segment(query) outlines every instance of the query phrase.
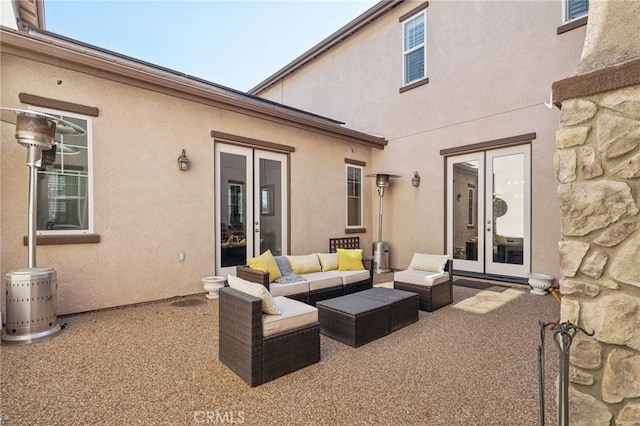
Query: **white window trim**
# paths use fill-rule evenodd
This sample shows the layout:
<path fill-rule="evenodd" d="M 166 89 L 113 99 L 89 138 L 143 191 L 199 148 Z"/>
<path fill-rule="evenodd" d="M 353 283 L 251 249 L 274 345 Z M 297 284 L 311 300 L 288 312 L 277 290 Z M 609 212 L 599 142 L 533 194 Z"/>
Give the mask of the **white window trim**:
<path fill-rule="evenodd" d="M 401 41 L 402 61 L 402 77 L 403 87 L 416 83 L 427 78 L 427 48 L 426 44 L 427 38 L 427 31 L 426 10 L 423 10 L 409 17 L 402 22 Z M 406 50 L 404 45 L 406 24 L 411 21 L 421 14 L 424 26 L 424 42 L 408 50 Z M 422 47 L 424 48 L 423 52 L 424 52 L 423 58 L 424 64 L 424 74 L 419 78 L 408 82 L 405 81 L 406 69 L 406 56 L 410 53 Z"/>
<path fill-rule="evenodd" d="M 588 8 L 586 13 L 584 14 L 571 19 L 568 18 L 568 14 L 569 2 L 571 0 L 562 0 L 562 20 L 563 24 L 566 24 L 580 19 L 586 16 L 588 16 Z"/>
<path fill-rule="evenodd" d="M 363 227 L 364 216 L 363 218 L 364 210 L 363 182 L 364 174 L 364 167 L 355 164 L 351 164 L 347 163 L 345 169 L 345 176 L 346 180 L 345 191 L 345 199 L 346 203 L 345 214 L 345 221 L 346 229 L 358 229 Z M 359 225 L 349 225 L 349 194 L 348 190 L 349 176 L 349 168 L 354 168 L 360 170 L 360 192 Z"/>
<path fill-rule="evenodd" d="M 86 230 L 71 230 L 67 229 L 61 230 L 37 230 L 36 235 L 73 235 L 94 234 L 94 192 L 93 177 L 94 173 L 93 166 L 93 146 L 92 123 L 92 117 L 85 115 L 70 112 L 66 111 L 40 107 L 32 106 L 28 106 L 29 111 L 30 110 L 46 113 L 57 116 L 64 116 L 81 119 L 87 121 L 87 163 L 88 171 L 87 175 L 88 197 L 87 203 L 88 207 L 88 226 Z"/>

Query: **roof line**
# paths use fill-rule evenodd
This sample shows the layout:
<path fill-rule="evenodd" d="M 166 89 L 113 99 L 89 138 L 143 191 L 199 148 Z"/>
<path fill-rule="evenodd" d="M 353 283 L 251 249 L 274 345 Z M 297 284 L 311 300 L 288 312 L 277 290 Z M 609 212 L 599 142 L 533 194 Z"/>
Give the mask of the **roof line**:
<path fill-rule="evenodd" d="M 154 91 L 259 118 L 284 124 L 309 131 L 380 149 L 384 149 L 388 142 L 384 137 L 377 136 L 341 126 L 339 122 L 334 121 L 273 102 L 268 102 L 259 97 L 232 90 L 200 80 L 137 60 L 133 60 L 121 55 L 114 55 L 108 51 L 96 49 L 92 46 L 56 38 L 55 34 L 49 37 L 44 34 L 22 32 L 0 25 L 0 44 L 2 52 L 24 58 L 97 76 Z"/>
<path fill-rule="evenodd" d="M 222 85 L 197 77 L 169 68 L 126 55 L 107 49 L 87 43 L 65 36 L 32 26 L 29 26 L 29 31 L 47 36 L 113 56 L 142 65 L 156 69 L 183 78 L 192 80 L 227 91 L 231 92 L 237 95 L 246 97 L 300 113 L 336 123 L 341 125 L 346 124 L 341 121 L 323 116 L 286 105 L 235 89 Z"/>
<path fill-rule="evenodd" d="M 258 84 L 248 91 L 249 94 L 257 94 L 274 84 L 279 80 L 295 71 L 324 53 L 336 45 L 340 43 L 381 16 L 385 14 L 406 0 L 382 0 L 328 37 L 306 52 L 301 55 L 285 66 Z"/>

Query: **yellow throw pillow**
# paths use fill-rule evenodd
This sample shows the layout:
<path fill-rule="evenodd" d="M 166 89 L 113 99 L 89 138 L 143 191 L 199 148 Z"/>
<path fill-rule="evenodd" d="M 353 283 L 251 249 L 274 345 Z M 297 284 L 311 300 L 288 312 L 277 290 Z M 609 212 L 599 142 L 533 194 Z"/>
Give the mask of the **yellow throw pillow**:
<path fill-rule="evenodd" d="M 309 255 L 287 256 L 292 270 L 294 274 L 300 274 L 316 272 L 320 272 L 322 271 L 317 254 L 311 254 Z"/>
<path fill-rule="evenodd" d="M 320 261 L 321 266 L 323 272 L 334 270 L 338 270 L 339 265 L 338 258 L 338 253 L 330 253 L 326 254 L 322 253 L 318 253 L 317 255 Z"/>
<path fill-rule="evenodd" d="M 269 273 L 269 282 L 273 282 L 282 276 L 277 264 L 270 250 L 266 250 L 263 254 L 256 258 L 248 258 L 247 263 L 251 269 L 255 270 Z"/>
<path fill-rule="evenodd" d="M 363 249 L 337 249 L 338 259 L 338 269 L 342 271 L 365 270 L 362 260 L 363 254 Z"/>

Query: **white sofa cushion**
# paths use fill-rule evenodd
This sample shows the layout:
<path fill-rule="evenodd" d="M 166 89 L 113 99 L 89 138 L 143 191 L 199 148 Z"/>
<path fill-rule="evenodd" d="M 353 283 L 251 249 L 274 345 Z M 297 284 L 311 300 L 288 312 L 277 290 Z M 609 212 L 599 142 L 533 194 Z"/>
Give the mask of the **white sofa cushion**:
<path fill-rule="evenodd" d="M 332 287 L 341 286 L 343 282 L 342 277 L 334 274 L 335 270 L 330 272 L 317 272 L 301 274 L 304 279 L 309 282 L 309 290 L 311 291 L 328 288 Z"/>
<path fill-rule="evenodd" d="M 433 286 L 445 282 L 449 279 L 449 274 L 444 272 L 441 273 L 421 270 L 410 269 L 403 271 L 394 272 L 394 281 L 418 285 Z"/>
<path fill-rule="evenodd" d="M 262 311 L 269 314 L 278 315 L 280 314 L 278 307 L 269 291 L 261 284 L 253 283 L 233 275 L 228 275 L 228 282 L 230 287 L 237 290 L 261 299 L 262 301 Z"/>
<path fill-rule="evenodd" d="M 309 292 L 309 282 L 305 280 L 288 283 L 278 283 L 274 282 L 270 284 L 269 289 L 273 296 L 287 296 L 299 294 L 305 294 Z"/>
<path fill-rule="evenodd" d="M 318 312 L 317 308 L 295 300 L 280 296 L 273 298 L 281 313 L 280 315 L 272 315 L 262 314 L 263 337 L 272 335 L 286 331 L 313 324 L 318 322 Z"/>
<path fill-rule="evenodd" d="M 366 280 L 370 278 L 370 271 L 366 270 L 358 270 L 356 271 L 331 271 L 331 275 L 332 273 L 341 277 L 343 285 L 347 285 Z"/>
<path fill-rule="evenodd" d="M 338 270 L 339 265 L 338 260 L 338 253 L 317 253 L 323 272 Z"/>
<path fill-rule="evenodd" d="M 448 259 L 448 255 L 438 255 L 430 254 L 414 253 L 410 264 L 408 269 L 435 272 L 444 272 L 444 268 L 446 264 Z"/>
<path fill-rule="evenodd" d="M 317 254 L 313 253 L 314 254 L 305 255 L 287 256 L 293 273 L 300 275 L 307 273 L 319 272 L 323 270 L 322 269 Z"/>

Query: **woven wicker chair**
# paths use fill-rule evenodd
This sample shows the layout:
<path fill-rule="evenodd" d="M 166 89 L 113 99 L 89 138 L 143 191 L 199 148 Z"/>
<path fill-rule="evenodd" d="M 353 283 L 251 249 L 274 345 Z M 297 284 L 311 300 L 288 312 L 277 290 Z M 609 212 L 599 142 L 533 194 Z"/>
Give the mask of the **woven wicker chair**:
<path fill-rule="evenodd" d="M 320 327 L 319 322 L 265 337 L 263 337 L 262 310 L 262 303 L 260 299 L 225 286 L 219 292 L 219 360 L 251 386 L 259 385 L 320 361 Z"/>
<path fill-rule="evenodd" d="M 434 285 L 430 285 L 404 282 L 397 278 L 402 277 L 402 272 L 396 272 L 394 275 L 394 288 L 411 292 L 417 293 L 419 297 L 419 310 L 430 312 L 452 303 L 453 297 L 452 285 L 453 281 L 453 262 L 450 258 L 446 263 L 444 269 L 447 274 L 447 279 Z"/>

